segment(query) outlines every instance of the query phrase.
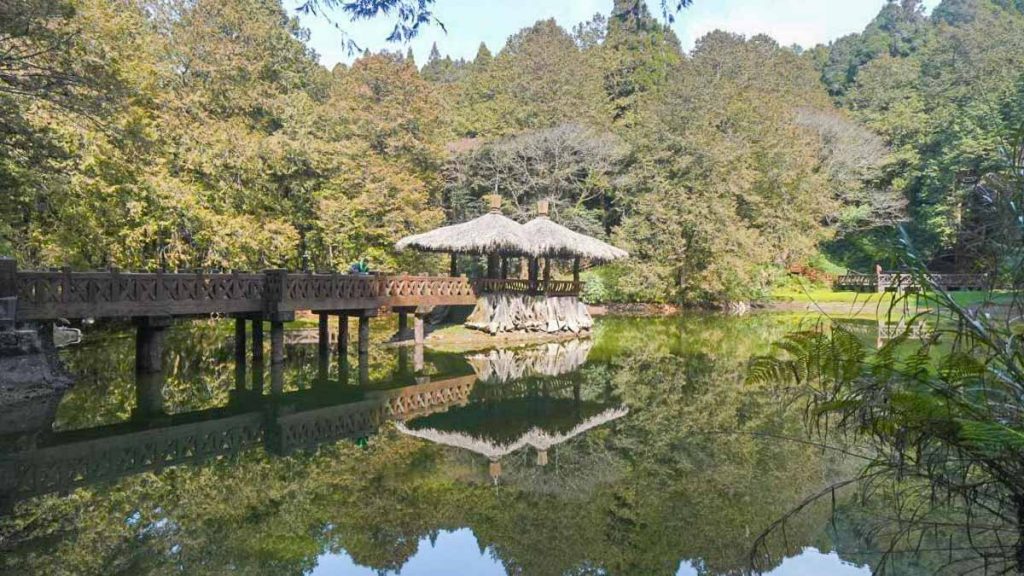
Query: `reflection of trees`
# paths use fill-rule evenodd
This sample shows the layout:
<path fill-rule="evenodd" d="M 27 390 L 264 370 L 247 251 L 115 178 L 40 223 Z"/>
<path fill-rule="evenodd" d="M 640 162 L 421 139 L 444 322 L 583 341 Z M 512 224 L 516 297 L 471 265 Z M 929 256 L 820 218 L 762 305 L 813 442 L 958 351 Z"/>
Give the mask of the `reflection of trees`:
<path fill-rule="evenodd" d="M 652 332 L 669 343 L 641 337 L 625 322 L 619 333 L 606 332 L 595 343 L 594 354 L 618 345 L 607 340 L 635 340 L 636 352 L 577 371 L 583 400 L 615 398 L 630 408 L 630 415 L 554 447 L 547 465 L 538 467 L 528 452 L 505 462 L 504 483 L 496 488 L 487 481 L 487 459 L 457 449 L 435 446 L 386 430 L 373 438 L 365 450 L 345 441 L 320 447 L 316 452 L 275 457 L 258 450 L 197 467 L 180 467 L 126 478 L 112 485 L 77 490 L 70 498 L 41 497 L 19 504 L 15 515 L 0 520 L 0 573 L 54 573 L 73 570 L 86 574 L 128 573 L 249 574 L 297 573 L 309 569 L 319 553 L 344 550 L 358 562 L 381 570 L 401 567 L 416 551 L 417 542 L 442 530 L 468 526 L 513 574 L 673 574 L 683 558 L 713 575 L 744 572 L 752 539 L 766 526 L 828 481 L 841 466 L 806 444 L 763 440 L 751 434 L 796 435 L 800 422 L 781 409 L 769 389 L 744 385 L 742 372 L 750 355 L 761 351 L 764 331 L 787 330 L 769 320 L 683 321 L 656 320 Z M 790 552 L 808 544 L 827 550 L 828 509 L 815 509 L 786 527 Z M 230 389 L 230 361 L 222 388 Z"/>

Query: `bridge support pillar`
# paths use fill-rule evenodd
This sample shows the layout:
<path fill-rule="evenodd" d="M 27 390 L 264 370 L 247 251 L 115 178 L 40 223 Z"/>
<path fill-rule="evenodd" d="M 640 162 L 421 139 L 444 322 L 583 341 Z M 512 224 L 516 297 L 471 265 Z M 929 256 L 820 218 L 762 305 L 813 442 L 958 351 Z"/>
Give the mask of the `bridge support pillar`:
<path fill-rule="evenodd" d="M 165 415 L 163 392 L 165 379 L 162 372 L 136 374 L 135 384 L 136 406 L 132 415 L 134 419 L 142 420 Z"/>
<path fill-rule="evenodd" d="M 358 350 L 359 372 L 359 379 L 360 385 L 365 385 L 369 382 L 368 361 L 370 330 L 369 315 L 361 314 L 358 320 Z"/>
<path fill-rule="evenodd" d="M 318 379 L 321 383 L 326 381 L 328 377 L 330 361 L 330 337 L 328 323 L 329 319 L 329 315 L 321 312 L 318 316 Z"/>
<path fill-rule="evenodd" d="M 3 257 L 0 260 L 0 330 L 13 330 L 15 326 L 17 299 L 17 272 L 16 259 Z"/>
<path fill-rule="evenodd" d="M 408 330 L 408 313 L 404 310 L 398 310 L 398 339 L 401 340 L 407 339 L 406 338 Z"/>
<path fill-rule="evenodd" d="M 409 327 L 409 314 L 415 314 L 418 308 L 414 307 L 406 307 L 396 307 L 392 309 L 398 314 L 398 330 L 394 339 L 398 341 L 404 341 L 413 337 L 413 334 Z"/>
<path fill-rule="evenodd" d="M 136 329 L 136 355 L 135 359 L 136 373 L 141 374 L 158 373 L 162 371 L 162 357 L 165 332 L 172 322 L 170 317 L 145 317 L 135 319 Z"/>
<path fill-rule="evenodd" d="M 272 394 L 280 394 L 283 390 L 283 375 L 285 355 L 284 340 L 284 322 L 290 321 L 294 320 L 294 312 L 279 312 L 271 315 L 270 319 L 271 323 L 271 390 Z"/>
<path fill-rule="evenodd" d="M 263 316 L 257 315 L 251 319 L 251 337 L 252 359 L 253 372 L 252 381 L 252 390 L 257 395 L 262 395 L 264 384 L 264 359 Z"/>
<path fill-rule="evenodd" d="M 244 390 L 246 385 L 246 374 L 247 370 L 246 363 L 246 349 L 247 345 L 246 338 L 246 322 L 245 318 L 235 318 L 235 333 L 234 350 L 235 372 L 235 379 L 236 389 L 240 391 Z"/>
<path fill-rule="evenodd" d="M 414 330 L 413 328 L 414 341 L 416 345 L 423 345 L 425 340 L 425 319 L 430 310 L 425 308 L 421 308 L 416 310 L 414 317 Z"/>
<path fill-rule="evenodd" d="M 339 365 L 348 366 L 348 315 L 344 314 L 338 314 L 338 361 Z"/>

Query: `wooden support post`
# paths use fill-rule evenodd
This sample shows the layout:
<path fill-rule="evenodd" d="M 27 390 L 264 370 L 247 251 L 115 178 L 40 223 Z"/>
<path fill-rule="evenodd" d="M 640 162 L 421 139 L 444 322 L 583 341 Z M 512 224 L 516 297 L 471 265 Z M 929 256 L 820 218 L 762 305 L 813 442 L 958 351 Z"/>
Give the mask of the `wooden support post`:
<path fill-rule="evenodd" d="M 499 256 L 493 253 L 487 255 L 487 277 L 493 279 L 498 277 L 499 271 Z"/>
<path fill-rule="evenodd" d="M 321 312 L 318 316 L 318 382 L 322 383 L 326 381 L 328 376 L 330 361 L 330 336 L 328 323 L 329 321 L 329 315 Z"/>
<path fill-rule="evenodd" d="M 165 414 L 163 394 L 164 382 L 164 375 L 162 371 L 153 373 L 137 373 L 135 379 L 135 388 L 136 404 L 135 409 L 132 413 L 132 419 L 141 420 Z"/>
<path fill-rule="evenodd" d="M 398 365 L 398 373 L 401 377 L 408 373 L 408 347 L 403 346 L 397 348 L 398 359 L 397 357 Z"/>
<path fill-rule="evenodd" d="M 17 271 L 16 260 L 12 258 L 2 257 L 0 260 L 0 329 L 14 329 L 16 319 L 17 297 Z"/>
<path fill-rule="evenodd" d="M 263 336 L 263 320 L 262 316 L 255 316 L 252 320 L 251 332 L 252 338 L 252 360 L 254 367 L 263 368 L 264 351 Z"/>
<path fill-rule="evenodd" d="M 163 410 L 163 387 L 164 379 L 162 357 L 166 330 L 173 321 L 168 317 L 144 317 L 135 319 L 136 329 L 135 383 L 136 401 L 135 417 L 147 417 L 161 414 Z"/>
<path fill-rule="evenodd" d="M 539 266 L 537 257 L 530 257 L 528 264 L 528 278 L 530 291 L 537 291 Z"/>
<path fill-rule="evenodd" d="M 546 257 L 544 259 L 544 269 L 543 278 L 544 284 L 543 289 L 546 291 L 549 285 L 551 277 L 551 265 L 550 258 Z"/>
<path fill-rule="evenodd" d="M 573 281 L 578 284 L 580 280 L 580 264 L 581 260 L 579 256 L 575 256 L 573 260 Z"/>
<path fill-rule="evenodd" d="M 145 317 L 136 319 L 136 356 L 135 360 L 136 373 L 158 373 L 162 371 L 162 358 L 165 330 L 171 323 L 171 319 L 167 317 Z"/>
<path fill-rule="evenodd" d="M 237 390 L 244 390 L 246 385 L 246 320 L 243 318 L 235 318 L 235 333 L 234 350 L 235 372 L 235 382 Z"/>
<path fill-rule="evenodd" d="M 450 268 L 449 272 L 451 277 L 458 277 L 457 255 L 453 252 L 450 256 Z"/>
<path fill-rule="evenodd" d="M 421 346 L 425 340 L 425 314 L 418 312 L 414 316 L 414 343 Z"/>
<path fill-rule="evenodd" d="M 271 324 L 271 390 L 272 394 L 280 394 L 283 390 L 283 371 L 285 354 L 284 353 L 284 324 L 278 319 L 272 319 Z"/>
<path fill-rule="evenodd" d="M 424 367 L 424 346 L 421 344 L 414 344 L 414 372 L 419 373 L 423 371 Z"/>
<path fill-rule="evenodd" d="M 347 357 L 347 353 L 349 342 L 349 317 L 345 314 L 337 314 L 339 327 L 336 345 L 337 354 L 339 357 L 339 361 L 344 362 Z"/>
<path fill-rule="evenodd" d="M 408 335 L 408 314 L 406 310 L 402 309 L 403 310 L 398 310 L 398 340 L 405 340 Z"/>
<path fill-rule="evenodd" d="M 503 279 L 508 279 L 509 266 L 508 257 L 501 257 L 500 277 Z"/>
<path fill-rule="evenodd" d="M 369 315 L 364 313 L 359 316 L 358 323 L 358 351 L 359 373 L 359 381 L 360 385 L 364 385 L 368 384 L 369 378 L 369 361 L 368 356 L 369 350 L 370 330 Z"/>
<path fill-rule="evenodd" d="M 358 351 L 360 356 L 368 354 L 369 349 L 370 329 L 369 316 L 365 315 L 360 315 L 358 319 Z"/>

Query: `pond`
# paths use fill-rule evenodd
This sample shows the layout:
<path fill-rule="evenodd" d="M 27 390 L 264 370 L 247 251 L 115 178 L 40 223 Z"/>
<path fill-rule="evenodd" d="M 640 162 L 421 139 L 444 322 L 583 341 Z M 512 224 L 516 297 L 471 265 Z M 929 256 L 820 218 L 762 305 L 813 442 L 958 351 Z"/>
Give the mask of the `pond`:
<path fill-rule="evenodd" d="M 321 375 L 315 341 L 305 329 L 289 330 L 283 393 L 272 397 L 253 372 L 236 383 L 230 323 L 207 321 L 178 326 L 169 333 L 164 383 L 134 382 L 132 332 L 95 331 L 62 355 L 77 380 L 46 423 L 3 442 L 0 471 L 7 479 L 0 521 L 0 570 L 12 574 L 575 574 L 741 574 L 755 567 L 772 575 L 869 574 L 879 555 L 863 535 L 861 507 L 844 493 L 809 505 L 755 547 L 765 529 L 833 481 L 855 474 L 858 464 L 806 441 L 799 409 L 787 405 L 771 386 L 746 383 L 748 361 L 790 331 L 816 321 L 813 317 L 757 313 L 743 318 L 703 315 L 651 319 L 602 317 L 589 339 L 460 353 L 374 345 L 365 378 L 334 363 Z M 929 574 L 927 566 L 907 562 L 898 573 Z M 866 325 L 865 340 L 877 338 Z"/>

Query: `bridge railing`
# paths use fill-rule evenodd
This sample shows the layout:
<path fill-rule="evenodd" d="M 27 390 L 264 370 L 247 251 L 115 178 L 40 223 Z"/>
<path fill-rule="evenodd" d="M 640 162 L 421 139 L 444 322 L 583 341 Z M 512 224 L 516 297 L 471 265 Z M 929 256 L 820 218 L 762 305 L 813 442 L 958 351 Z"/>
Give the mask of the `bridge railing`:
<path fill-rule="evenodd" d="M 530 294 L 541 294 L 551 296 L 574 296 L 579 294 L 582 288 L 583 283 L 570 280 L 538 280 L 532 283 L 526 279 L 475 279 L 471 281 L 478 294 L 505 293 Z"/>
<path fill-rule="evenodd" d="M 16 312 L 18 320 L 120 316 L 198 315 L 202 314 L 258 312 L 262 310 L 265 297 L 265 279 L 263 274 L 241 273 L 216 274 L 196 273 L 122 273 L 117 271 L 97 272 L 62 272 L 18 271 L 16 278 Z"/>
<path fill-rule="evenodd" d="M 478 295 L 501 292 L 555 296 L 578 295 L 583 283 L 567 280 L 531 281 L 524 279 L 469 279 L 464 277 L 325 273 L 295 273 L 284 270 L 221 273 L 199 272 L 121 272 L 117 270 L 76 272 L 66 269 L 55 271 L 22 271 L 13 266 L 0 267 L 0 282 L 6 293 L 0 296 L 0 322 L 115 317 L 191 316 L 288 312 L 298 310 L 320 311 L 377 308 L 383 306 L 399 307 L 474 304 Z"/>

